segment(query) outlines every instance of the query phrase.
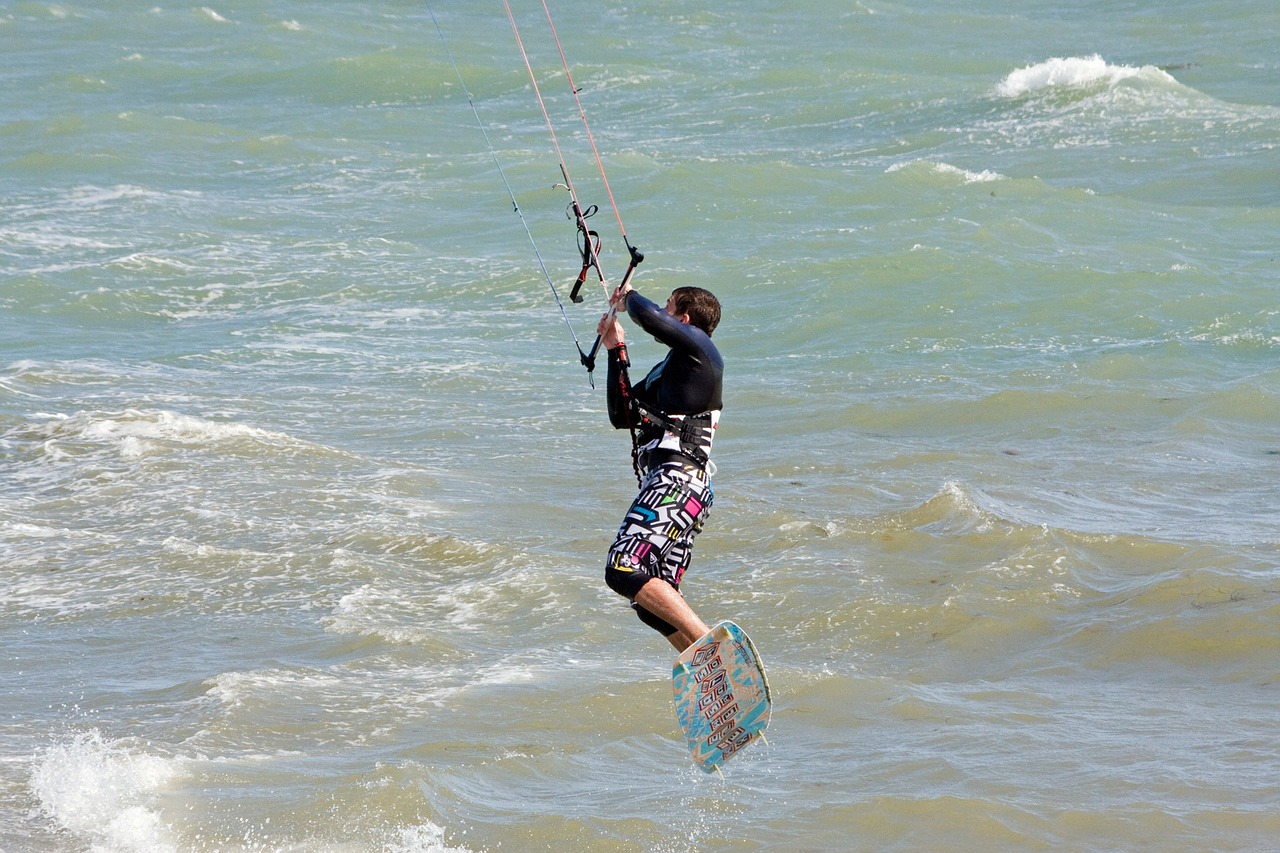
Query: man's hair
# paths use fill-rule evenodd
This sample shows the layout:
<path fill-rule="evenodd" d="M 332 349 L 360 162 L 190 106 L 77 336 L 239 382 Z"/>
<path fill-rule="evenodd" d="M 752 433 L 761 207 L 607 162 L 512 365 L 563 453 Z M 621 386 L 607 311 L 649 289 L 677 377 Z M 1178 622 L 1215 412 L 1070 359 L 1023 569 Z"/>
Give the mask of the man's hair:
<path fill-rule="evenodd" d="M 675 289 L 672 293 L 675 299 L 675 308 L 678 313 L 688 313 L 691 324 L 701 329 L 710 337 L 720 320 L 721 307 L 717 298 L 709 291 L 699 287 L 688 286 Z"/>

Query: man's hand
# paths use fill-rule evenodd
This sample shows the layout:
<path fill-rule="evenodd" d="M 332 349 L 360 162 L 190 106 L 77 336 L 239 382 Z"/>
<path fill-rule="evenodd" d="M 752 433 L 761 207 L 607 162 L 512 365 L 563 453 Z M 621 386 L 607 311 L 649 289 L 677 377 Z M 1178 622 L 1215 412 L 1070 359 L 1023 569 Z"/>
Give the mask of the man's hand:
<path fill-rule="evenodd" d="M 611 310 L 603 315 L 597 329 L 602 344 L 607 350 L 611 350 L 624 343 L 625 334 L 617 315 L 626 311 L 626 297 L 633 289 L 628 283 L 624 282 L 611 295 L 609 301 Z"/>
<path fill-rule="evenodd" d="M 596 330 L 601 337 L 601 342 L 606 350 L 612 350 L 624 343 L 624 330 L 615 312 L 611 311 L 603 315 Z"/>
<path fill-rule="evenodd" d="M 626 297 L 633 289 L 628 282 L 623 282 L 613 293 L 610 298 L 609 303 L 616 311 L 625 311 L 625 303 Z"/>

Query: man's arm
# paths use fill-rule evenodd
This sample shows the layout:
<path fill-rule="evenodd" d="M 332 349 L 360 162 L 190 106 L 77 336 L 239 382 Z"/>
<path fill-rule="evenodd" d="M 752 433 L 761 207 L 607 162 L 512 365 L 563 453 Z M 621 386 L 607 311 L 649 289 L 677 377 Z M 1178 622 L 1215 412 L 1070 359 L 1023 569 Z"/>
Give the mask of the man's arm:
<path fill-rule="evenodd" d="M 636 291 L 628 289 L 625 299 L 625 306 L 629 317 L 639 325 L 641 329 L 665 345 L 677 350 L 698 354 L 706 352 L 710 346 L 710 338 L 705 332 L 690 323 L 686 323 L 666 312 L 665 308 L 644 297 Z"/>
<path fill-rule="evenodd" d="M 626 369 L 629 365 L 625 344 L 621 343 L 608 351 L 607 390 L 607 408 L 611 425 L 618 429 L 628 428 L 632 424 L 631 401 L 631 387 Z"/>
<path fill-rule="evenodd" d="M 631 388 L 626 370 L 629 366 L 629 361 L 624 340 L 625 335 L 622 325 L 615 314 L 609 313 L 603 316 L 598 326 L 598 332 L 601 336 L 601 342 L 607 352 L 607 384 L 606 389 L 607 409 L 611 425 L 615 428 L 622 429 L 631 426 L 632 418 L 630 409 Z"/>

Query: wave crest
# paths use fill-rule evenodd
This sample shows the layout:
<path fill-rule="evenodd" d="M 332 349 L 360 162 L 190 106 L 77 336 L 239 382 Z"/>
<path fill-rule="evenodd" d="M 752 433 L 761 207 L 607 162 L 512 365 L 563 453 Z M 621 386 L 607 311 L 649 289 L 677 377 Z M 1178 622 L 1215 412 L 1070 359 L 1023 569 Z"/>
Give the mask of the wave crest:
<path fill-rule="evenodd" d="M 1003 97 L 1015 98 L 1032 93 L 1057 88 L 1086 88 L 1099 85 L 1112 86 L 1122 81 L 1137 78 L 1170 83 L 1177 82 L 1166 72 L 1153 66 L 1136 67 L 1125 65 L 1114 65 L 1107 62 L 1098 54 L 1086 57 L 1053 58 L 1015 70 L 1006 76 L 996 87 L 997 94 Z"/>
<path fill-rule="evenodd" d="M 37 757 L 31 780 L 31 788 L 43 811 L 61 826 L 83 839 L 93 842 L 93 849 L 124 850 L 176 850 L 172 836 L 155 803 L 167 786 L 182 774 L 178 761 L 142 752 L 123 742 L 106 739 L 96 730 L 78 734 L 69 741 L 54 744 Z"/>

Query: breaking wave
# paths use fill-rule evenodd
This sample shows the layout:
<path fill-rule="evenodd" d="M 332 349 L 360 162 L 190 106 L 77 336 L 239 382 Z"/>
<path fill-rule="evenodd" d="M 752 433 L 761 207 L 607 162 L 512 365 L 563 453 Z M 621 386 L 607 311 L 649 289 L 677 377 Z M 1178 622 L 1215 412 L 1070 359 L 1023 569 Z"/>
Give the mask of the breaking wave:
<path fill-rule="evenodd" d="M 1050 89 L 1086 88 L 1100 85 L 1111 86 L 1126 80 L 1137 79 L 1176 85 L 1176 80 L 1166 72 L 1153 66 L 1140 67 L 1110 64 L 1098 54 L 1086 57 L 1053 58 L 1015 70 L 1006 76 L 996 87 L 997 94 L 1003 97 L 1014 98 Z"/>

